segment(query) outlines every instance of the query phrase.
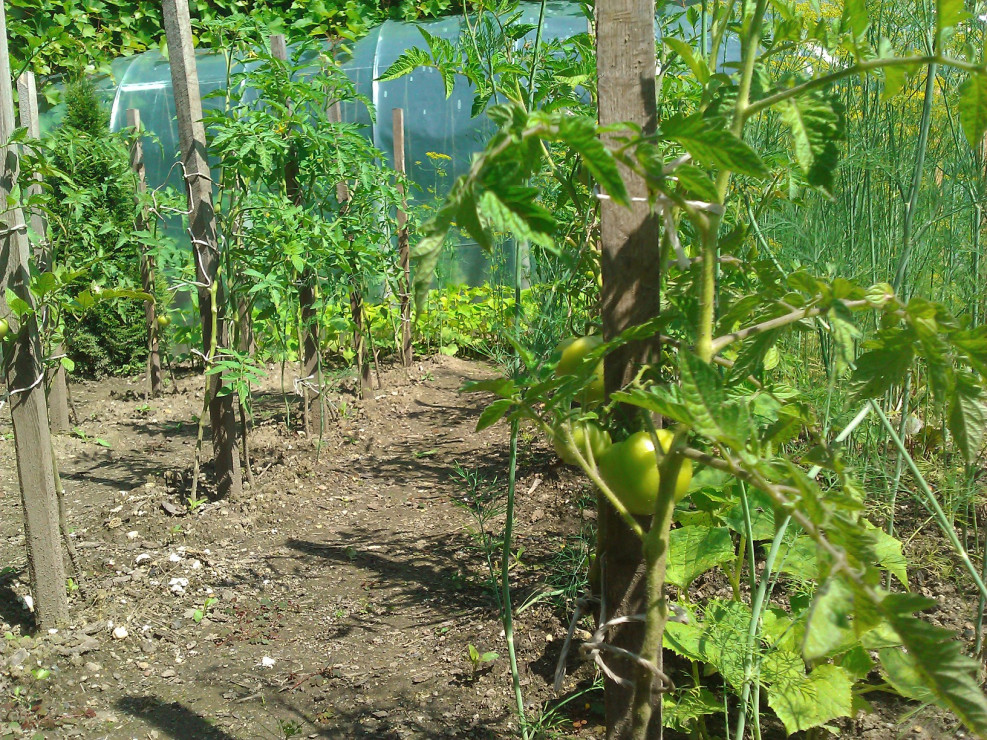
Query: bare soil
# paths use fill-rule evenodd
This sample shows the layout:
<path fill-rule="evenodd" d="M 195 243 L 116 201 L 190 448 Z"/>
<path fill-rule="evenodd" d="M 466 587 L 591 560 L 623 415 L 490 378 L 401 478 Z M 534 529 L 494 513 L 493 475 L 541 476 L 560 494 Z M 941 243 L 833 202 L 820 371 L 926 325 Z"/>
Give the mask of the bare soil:
<path fill-rule="evenodd" d="M 436 356 L 405 369 L 387 369 L 372 399 L 357 400 L 350 379 L 341 379 L 330 400 L 335 413 L 320 438 L 299 431 L 292 399 L 292 426 L 286 426 L 279 368 L 275 367 L 255 395 L 256 417 L 251 442 L 253 481 L 239 498 L 186 505 L 202 386 L 199 375 L 179 376 L 161 399 L 145 400 L 142 377 L 77 383 L 71 388 L 78 431 L 54 439 L 74 539 L 83 573 L 72 599 L 72 626 L 53 634 L 35 634 L 23 596 L 28 593 L 17 476 L 8 416 L 0 425 L 0 632 L 0 737 L 245 739 L 250 738 L 499 738 L 512 736 L 517 725 L 504 639 L 478 530 L 457 465 L 502 489 L 507 467 L 507 432 L 502 424 L 476 434 L 475 423 L 489 398 L 458 392 L 464 381 L 492 376 L 494 370 L 481 363 Z M 595 518 L 592 493 L 579 476 L 559 464 L 543 441 L 525 436 L 521 446 L 515 563 L 512 571 L 521 682 L 529 717 L 538 717 L 553 696 L 552 681 L 567 627 L 565 597 L 537 598 L 579 580 L 581 549 Z M 869 695 L 880 711 L 843 724 L 842 738 L 963 737 L 949 717 L 927 711 L 899 722 L 915 706 L 881 693 Z M 543 722 L 560 737 L 602 738 L 599 692 L 582 695 Z M 972 596 L 948 580 L 918 585 L 944 605 L 932 618 L 971 638 Z M 565 698 L 589 687 L 594 671 L 571 656 Z M 468 646 L 501 656 L 476 667 L 467 659 Z M 714 580 L 703 587 L 708 597 L 729 589 Z M 499 533 L 502 516 L 488 526 Z"/>

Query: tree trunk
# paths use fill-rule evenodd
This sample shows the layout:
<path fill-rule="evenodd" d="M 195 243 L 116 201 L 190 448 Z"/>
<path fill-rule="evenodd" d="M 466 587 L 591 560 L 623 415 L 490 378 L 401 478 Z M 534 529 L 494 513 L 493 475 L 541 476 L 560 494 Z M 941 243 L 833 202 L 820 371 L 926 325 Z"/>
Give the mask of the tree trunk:
<path fill-rule="evenodd" d="M 212 183 L 208 163 L 200 93 L 192 39 L 187 0 L 163 0 L 163 11 L 179 131 L 179 140 L 190 211 L 189 222 L 196 266 L 199 305 L 205 352 L 208 357 L 213 346 L 218 351 L 227 346 L 227 326 L 223 316 L 224 294 L 221 281 L 217 286 L 215 304 L 210 293 L 210 286 L 220 279 L 220 258 L 215 215 L 212 200 Z M 236 422 L 233 394 L 219 395 L 223 380 L 218 373 L 208 376 L 209 408 L 218 496 L 223 497 L 240 494 L 242 487 L 239 457 L 236 444 Z M 213 337 L 213 311 L 216 311 L 216 336 Z"/>
<path fill-rule="evenodd" d="M 23 211 L 15 202 L 14 206 L 0 209 L 0 316 L 10 322 L 10 335 L 0 343 L 3 373 L 8 392 L 14 432 L 15 451 L 24 515 L 29 574 L 34 602 L 36 627 L 41 630 L 59 627 L 68 622 L 66 577 L 60 544 L 54 468 L 44 382 L 44 369 L 34 297 L 30 290 L 30 251 Z M 0 2 L 0 203 L 9 203 L 15 192 L 19 165 L 17 146 L 3 146 L 13 134 L 15 122 L 4 6 Z M 5 302 L 8 290 L 25 302 L 32 311 L 21 325 Z"/>
<path fill-rule="evenodd" d="M 60 362 L 56 366 L 46 368 L 46 384 L 48 404 L 49 428 L 54 433 L 70 432 L 71 426 L 69 415 L 67 376 L 65 369 Z M 21 124 L 27 131 L 28 137 L 35 140 L 40 139 L 40 120 L 38 110 L 37 93 L 34 75 L 30 70 L 24 70 L 18 81 L 19 105 Z M 46 224 L 43 216 L 38 210 L 33 210 L 30 215 L 30 226 L 37 239 L 34 251 L 36 266 L 41 271 L 51 270 L 51 258 L 46 237 Z M 28 198 L 41 192 L 40 175 L 35 184 L 28 185 L 26 189 Z M 59 343 L 51 348 L 51 356 L 60 357 L 65 353 L 63 346 Z M 50 318 L 43 314 L 41 322 L 47 322 Z"/>
<path fill-rule="evenodd" d="M 649 212 L 645 181 L 624 169 L 623 176 L 632 205 L 625 209 L 604 198 L 601 202 L 601 253 L 602 289 L 601 304 L 604 339 L 610 340 L 626 329 L 655 317 L 659 311 L 660 268 L 658 219 Z M 646 135 L 655 131 L 657 116 L 655 82 L 656 72 L 653 0 L 600 0 L 596 7 L 599 122 L 602 126 L 626 121 L 640 125 Z M 600 620 L 645 612 L 642 543 L 628 529 L 603 496 L 599 497 L 599 556 L 606 609 Z M 605 364 L 606 389 L 609 394 L 633 379 L 641 365 L 659 360 L 658 340 L 630 343 L 607 356 Z M 607 679 L 605 686 L 605 709 L 608 740 L 626 739 L 630 735 L 633 691 Z M 610 632 L 610 643 L 636 653 L 640 650 L 644 632 L 643 624 L 630 622 Z M 617 674 L 633 680 L 637 674 L 633 663 L 608 654 L 605 659 Z M 661 737 L 660 704 L 650 721 L 648 737 Z M 628 408 L 618 410 L 626 423 L 632 424 L 634 410 Z M 656 663 L 661 666 L 660 649 Z"/>
<path fill-rule="evenodd" d="M 145 305 L 145 314 L 148 336 L 148 371 L 151 397 L 155 398 L 161 396 L 162 386 L 162 370 L 159 349 L 159 328 L 157 324 L 154 300 L 146 300 Z M 135 131 L 131 151 L 130 163 L 137 180 L 136 187 L 139 194 L 146 192 L 146 182 L 141 131 L 140 111 L 136 109 L 127 109 L 127 125 Z M 155 266 L 154 259 L 146 246 L 142 244 L 140 256 L 140 268 L 143 291 L 154 297 L 155 293 Z M 142 207 L 134 227 L 139 231 L 147 230 L 149 223 L 146 212 Z"/>

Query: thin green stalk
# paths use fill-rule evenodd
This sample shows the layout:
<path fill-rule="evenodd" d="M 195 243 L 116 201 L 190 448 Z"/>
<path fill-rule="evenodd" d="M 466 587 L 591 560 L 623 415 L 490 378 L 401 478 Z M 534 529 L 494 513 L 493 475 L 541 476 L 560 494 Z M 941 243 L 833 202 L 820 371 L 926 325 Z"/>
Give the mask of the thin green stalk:
<path fill-rule="evenodd" d="M 523 740 L 528 740 L 529 732 L 526 721 L 514 639 L 512 606 L 510 588 L 509 574 L 516 488 L 517 452 L 519 429 L 519 421 L 515 419 L 510 422 L 510 450 L 506 517 L 502 550 L 501 575 L 501 600 L 502 616 L 512 676 L 512 682 Z"/>
<path fill-rule="evenodd" d="M 891 423 L 878 404 L 872 400 L 870 405 L 881 420 L 893 442 L 903 456 L 919 487 L 926 499 L 926 504 L 931 508 L 940 527 L 952 546 L 956 555 L 960 557 L 964 566 L 971 576 L 982 598 L 987 598 L 987 587 L 977 568 L 972 562 L 967 552 L 963 547 L 955 531 L 950 525 L 947 517 L 941 506 Z"/>
<path fill-rule="evenodd" d="M 975 646 L 974 655 L 980 655 L 983 648 L 983 629 L 985 610 L 987 607 L 987 594 L 981 593 L 978 601 L 977 616 L 975 624 Z M 981 574 L 982 579 L 987 583 L 987 542 L 983 548 Z"/>
<path fill-rule="evenodd" d="M 546 6 L 546 0 L 541 0 L 539 11 L 539 15 L 532 55 L 532 61 L 528 83 L 528 110 L 534 110 L 534 87 L 538 66 L 539 56 Z"/>
<path fill-rule="evenodd" d="M 900 450 L 896 457 L 895 471 L 890 491 L 890 510 L 887 525 L 887 534 L 893 537 L 897 495 L 899 490 L 904 460 Z M 904 438 L 909 412 L 909 403 L 911 380 L 911 372 L 906 377 L 902 388 L 901 418 L 899 424 L 899 435 Z"/>
<path fill-rule="evenodd" d="M 923 173 L 931 120 L 932 104 L 935 93 L 935 83 L 938 65 L 933 61 L 928 67 L 920 129 L 911 184 L 903 222 L 902 251 L 893 284 L 895 292 L 900 293 L 904 284 L 905 277 L 913 246 L 912 229 Z"/>
<path fill-rule="evenodd" d="M 700 307 L 699 326 L 696 344 L 696 354 L 705 362 L 711 362 L 714 353 L 712 336 L 715 316 L 717 259 L 718 255 L 718 231 L 722 215 L 712 214 L 702 234 L 702 264 L 699 278 Z M 742 34 L 743 53 L 742 70 L 731 130 L 738 137 L 742 136 L 750 101 L 750 94 L 759 48 L 762 24 L 768 4 L 767 0 L 757 0 L 753 13 Z M 716 181 L 719 204 L 724 202 L 731 177 L 730 170 L 722 170 Z"/>

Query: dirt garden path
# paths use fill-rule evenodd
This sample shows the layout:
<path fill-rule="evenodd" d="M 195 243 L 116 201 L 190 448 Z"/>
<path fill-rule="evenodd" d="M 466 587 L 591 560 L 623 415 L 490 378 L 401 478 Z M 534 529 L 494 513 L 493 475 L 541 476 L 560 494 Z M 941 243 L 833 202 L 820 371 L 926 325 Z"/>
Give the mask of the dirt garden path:
<path fill-rule="evenodd" d="M 79 383 L 73 391 L 80 432 L 56 439 L 73 535 L 83 565 L 85 597 L 74 595 L 72 628 L 56 635 L 18 638 L 30 625 L 20 595 L 26 593 L 18 489 L 11 440 L 0 441 L 0 568 L 0 619 L 13 637 L 0 641 L 0 719 L 11 736 L 118 738 L 372 737 L 376 738 L 505 737 L 511 724 L 508 663 L 504 657 L 475 672 L 466 657 L 468 646 L 503 652 L 495 604 L 485 583 L 486 561 L 469 529 L 475 524 L 467 509 L 453 503 L 466 492 L 454 474 L 454 465 L 505 479 L 506 435 L 500 427 L 476 435 L 473 430 L 485 399 L 456 392 L 465 380 L 491 375 L 487 367 L 441 356 L 416 365 L 410 380 L 403 370 L 388 370 L 374 400 L 359 402 L 344 391 L 332 397 L 343 418 L 330 423 L 317 458 L 316 441 L 284 428 L 277 367 L 258 394 L 258 428 L 252 439 L 255 479 L 240 499 L 206 503 L 185 514 L 179 493 L 192 461 L 200 379 L 179 379 L 176 393 L 145 403 L 140 379 Z M 530 557 L 578 532 L 578 512 L 563 496 L 578 493 L 543 452 L 519 485 L 526 492 L 537 475 L 544 481 L 520 512 L 540 526 L 520 541 Z M 519 618 L 519 646 L 527 657 L 524 685 L 533 704 L 546 697 L 564 629 L 547 609 L 535 607 Z M 539 584 L 536 573 L 518 578 L 529 592 Z M 31 674 L 41 667 L 52 672 L 40 681 Z"/>

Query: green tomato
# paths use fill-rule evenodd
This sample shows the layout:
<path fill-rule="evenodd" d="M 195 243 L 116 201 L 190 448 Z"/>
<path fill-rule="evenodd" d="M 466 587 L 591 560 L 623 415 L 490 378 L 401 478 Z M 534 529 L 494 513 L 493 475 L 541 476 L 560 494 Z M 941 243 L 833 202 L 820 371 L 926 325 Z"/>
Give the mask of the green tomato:
<path fill-rule="evenodd" d="M 170 317 L 166 315 L 160 315 L 156 317 L 156 321 L 159 328 L 163 329 L 168 327 L 170 325 L 171 321 Z"/>
<path fill-rule="evenodd" d="M 594 461 L 598 461 L 611 445 L 610 434 L 595 423 L 587 421 L 588 422 L 572 422 L 570 428 L 573 441 L 583 457 L 588 460 L 588 453 L 591 449 Z M 570 465 L 577 465 L 577 459 L 571 450 L 567 447 L 561 432 L 557 429 L 553 441 L 553 446 L 559 457 L 566 463 Z"/>
<path fill-rule="evenodd" d="M 9 332 L 10 327 L 8 321 L 4 319 L 0 319 L 0 341 L 6 338 Z"/>
<path fill-rule="evenodd" d="M 574 374 L 587 354 L 604 343 L 599 335 L 588 335 L 583 337 L 572 338 L 561 343 L 556 349 L 561 355 L 555 370 L 556 377 L 561 377 Z M 604 362 L 600 360 L 590 381 L 583 390 L 578 399 L 583 406 L 590 406 L 602 403 L 605 399 Z"/>
<path fill-rule="evenodd" d="M 660 484 L 660 476 L 653 442 L 649 432 L 641 431 L 632 435 L 622 442 L 614 443 L 599 459 L 599 474 L 617 497 L 632 514 L 639 515 L 653 514 Z M 686 496 L 692 476 L 692 460 L 685 459 L 680 469 L 675 488 L 675 502 L 679 501 Z M 669 449 L 673 436 L 669 430 L 657 430 L 657 436 L 663 451 Z"/>

